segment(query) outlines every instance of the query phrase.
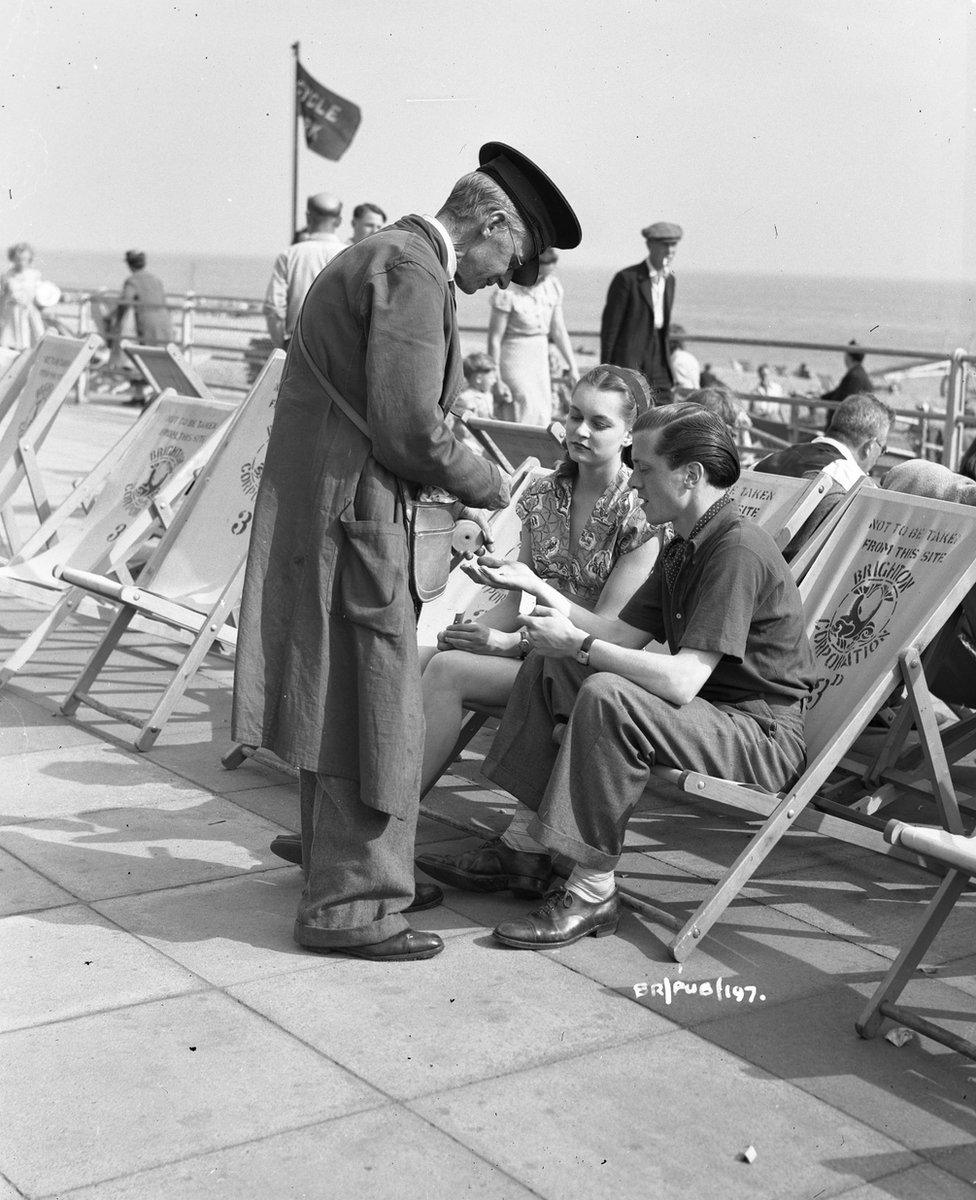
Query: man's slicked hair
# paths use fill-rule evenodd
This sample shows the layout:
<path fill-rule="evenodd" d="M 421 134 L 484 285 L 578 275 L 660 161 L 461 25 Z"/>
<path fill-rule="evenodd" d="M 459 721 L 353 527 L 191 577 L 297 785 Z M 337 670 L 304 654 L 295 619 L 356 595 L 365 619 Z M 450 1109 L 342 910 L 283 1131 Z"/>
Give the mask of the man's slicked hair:
<path fill-rule="evenodd" d="M 826 435 L 835 438 L 854 448 L 861 446 L 867 440 L 873 438 L 884 443 L 895 420 L 894 409 L 870 393 L 857 393 L 844 399 L 834 411 Z"/>
<path fill-rule="evenodd" d="M 455 184 L 441 210 L 460 224 L 469 226 L 484 223 L 493 211 L 500 210 L 505 213 L 515 238 L 524 246 L 530 241 L 528 231 L 512 201 L 499 185 L 487 175 L 478 170 L 461 177 Z"/>
<path fill-rule="evenodd" d="M 738 481 L 740 473 L 740 461 L 729 428 L 719 416 L 693 404 L 679 402 L 658 407 L 641 414 L 633 428 L 633 435 L 647 431 L 660 431 L 656 449 L 672 469 L 693 462 L 702 463 L 708 483 L 717 488 L 729 488 Z"/>

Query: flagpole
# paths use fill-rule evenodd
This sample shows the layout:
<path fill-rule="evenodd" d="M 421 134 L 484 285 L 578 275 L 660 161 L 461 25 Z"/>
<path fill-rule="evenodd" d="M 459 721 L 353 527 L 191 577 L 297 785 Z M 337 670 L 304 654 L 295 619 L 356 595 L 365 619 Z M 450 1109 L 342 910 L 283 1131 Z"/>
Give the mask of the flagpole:
<path fill-rule="evenodd" d="M 300 44 L 297 40 L 292 46 L 295 60 L 295 70 L 292 87 L 293 99 L 293 118 L 292 122 L 293 136 L 291 213 L 291 231 L 289 237 L 289 244 L 293 241 L 297 230 L 298 208 L 298 153 L 299 139 L 298 135 L 299 113 L 299 106 L 297 88 L 297 74 L 300 52 Z"/>

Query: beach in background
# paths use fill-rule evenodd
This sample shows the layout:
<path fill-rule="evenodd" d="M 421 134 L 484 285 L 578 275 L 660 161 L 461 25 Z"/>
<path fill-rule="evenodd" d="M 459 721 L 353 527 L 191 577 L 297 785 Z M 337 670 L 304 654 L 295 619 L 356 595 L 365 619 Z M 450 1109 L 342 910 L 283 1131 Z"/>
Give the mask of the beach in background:
<path fill-rule="evenodd" d="M 864 345 L 949 352 L 960 346 L 976 352 L 976 290 L 970 283 L 920 280 L 865 279 L 778 274 L 721 273 L 679 268 L 676 272 L 678 288 L 672 321 L 693 333 L 783 340 L 846 343 L 852 336 Z M 267 256 L 171 255 L 150 253 L 150 269 L 161 277 L 169 293 L 187 292 L 251 299 L 263 298 L 272 263 Z M 128 273 L 120 253 L 41 250 L 38 257 L 42 273 L 64 289 L 117 290 Z M 575 264 L 570 254 L 563 254 L 556 272 L 564 285 L 566 322 L 574 335 L 597 332 L 609 281 L 620 264 L 597 267 Z M 726 366 L 731 359 L 793 366 L 802 359 L 813 371 L 839 375 L 843 368 L 836 353 L 702 345 L 693 348 L 700 360 Z M 489 292 L 470 296 L 458 295 L 461 326 L 480 328 L 488 326 Z"/>

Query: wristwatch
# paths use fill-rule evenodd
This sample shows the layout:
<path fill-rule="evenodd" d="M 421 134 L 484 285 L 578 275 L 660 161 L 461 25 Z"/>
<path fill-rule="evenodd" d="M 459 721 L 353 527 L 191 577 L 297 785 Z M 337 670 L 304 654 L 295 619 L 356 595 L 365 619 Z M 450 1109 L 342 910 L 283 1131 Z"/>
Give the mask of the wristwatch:
<path fill-rule="evenodd" d="M 575 654 L 576 661 L 585 666 L 589 664 L 590 649 L 595 639 L 593 635 L 587 635 L 584 639 L 580 647 Z"/>

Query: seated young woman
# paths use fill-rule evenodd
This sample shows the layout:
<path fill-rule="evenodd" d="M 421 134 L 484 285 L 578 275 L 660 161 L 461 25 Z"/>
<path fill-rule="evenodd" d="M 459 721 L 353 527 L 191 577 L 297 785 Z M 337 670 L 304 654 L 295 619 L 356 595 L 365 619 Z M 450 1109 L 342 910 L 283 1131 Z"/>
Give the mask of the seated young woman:
<path fill-rule="evenodd" d="M 650 573 L 660 548 L 657 528 L 648 525 L 636 493 L 629 488 L 630 468 L 623 462 L 636 416 L 652 405 L 650 388 L 642 375 L 629 369 L 600 364 L 585 373 L 574 388 L 566 425 L 566 458 L 551 475 L 531 483 L 516 506 L 523 527 L 520 560 L 530 572 L 579 605 L 613 617 Z M 517 603 L 513 603 L 498 628 L 475 622 L 453 624 L 439 634 L 437 651 L 426 664 L 422 678 L 426 729 L 422 784 L 424 790 L 436 777 L 461 732 L 465 704 L 503 705 L 507 701 L 525 653 L 517 624 Z"/>

